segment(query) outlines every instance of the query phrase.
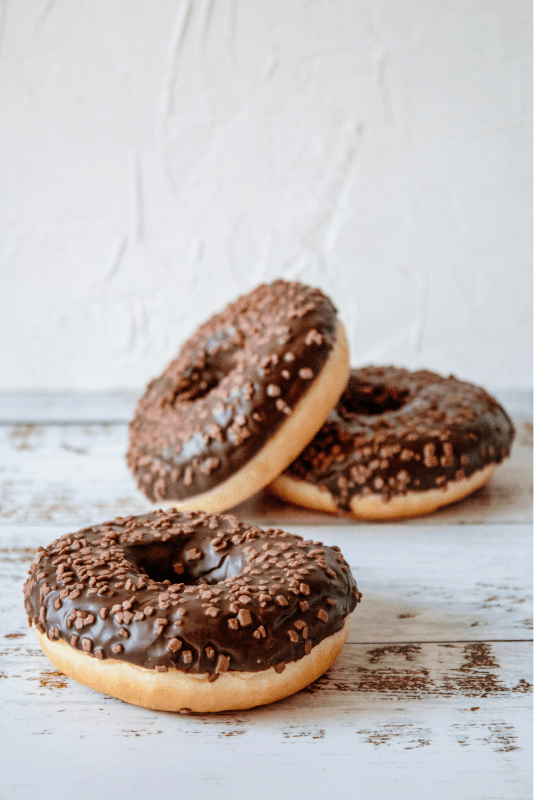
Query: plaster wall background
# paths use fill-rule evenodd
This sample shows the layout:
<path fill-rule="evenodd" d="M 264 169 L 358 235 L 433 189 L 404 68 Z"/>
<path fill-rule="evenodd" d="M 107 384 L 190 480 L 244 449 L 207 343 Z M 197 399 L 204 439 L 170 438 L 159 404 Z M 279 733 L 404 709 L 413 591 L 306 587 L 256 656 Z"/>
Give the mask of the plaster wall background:
<path fill-rule="evenodd" d="M 18 0 L 2 5 L 0 52 L 0 180 L 1 184 L 0 389 L 141 389 L 167 362 L 196 325 L 255 284 L 281 276 L 321 286 L 335 300 L 348 331 L 355 365 L 373 362 L 432 368 L 492 387 L 531 387 L 531 12 L 528 0 L 147 0 Z"/>

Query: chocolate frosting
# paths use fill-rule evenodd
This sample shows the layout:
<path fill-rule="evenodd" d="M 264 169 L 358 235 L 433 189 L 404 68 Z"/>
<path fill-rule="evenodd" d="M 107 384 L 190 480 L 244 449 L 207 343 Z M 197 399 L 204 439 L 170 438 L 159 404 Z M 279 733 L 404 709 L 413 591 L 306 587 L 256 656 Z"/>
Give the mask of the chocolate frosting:
<path fill-rule="evenodd" d="M 267 442 L 285 421 L 323 367 L 335 341 L 337 329 L 336 308 L 321 291 L 297 283 L 278 280 L 269 285 L 262 285 L 234 302 L 199 328 L 161 375 L 149 384 L 130 425 L 130 441 L 127 460 L 141 490 L 153 501 L 180 500 L 209 491 L 243 467 Z"/>
<path fill-rule="evenodd" d="M 331 548 L 279 530 L 263 530 L 245 525 L 233 516 L 160 510 L 144 516 L 120 518 L 64 536 L 39 551 L 24 588 L 25 606 L 30 622 L 51 640 L 61 639 L 91 657 L 110 658 L 161 671 L 174 668 L 184 672 L 209 673 L 211 681 L 227 670 L 257 672 L 273 667 L 280 673 L 288 662 L 298 661 L 320 642 L 340 629 L 361 598 L 348 565 L 337 547 Z"/>
<path fill-rule="evenodd" d="M 512 422 L 502 407 L 483 389 L 451 376 L 447 378 L 428 371 L 411 372 L 401 368 L 369 366 L 361 369 L 353 369 L 346 391 L 318 434 L 286 471 L 289 476 L 312 483 L 329 491 L 341 511 L 349 511 L 351 498 L 357 495 L 381 494 L 386 498 L 412 491 L 433 489 L 469 476 L 489 464 L 497 464 L 509 455 L 515 433 Z"/>

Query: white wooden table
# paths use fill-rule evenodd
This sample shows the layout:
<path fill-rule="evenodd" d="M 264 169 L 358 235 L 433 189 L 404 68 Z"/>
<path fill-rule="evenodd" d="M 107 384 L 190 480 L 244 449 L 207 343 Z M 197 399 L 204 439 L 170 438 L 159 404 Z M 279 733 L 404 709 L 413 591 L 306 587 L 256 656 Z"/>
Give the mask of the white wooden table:
<path fill-rule="evenodd" d="M 225 800 L 307 798 L 382 798 L 494 800 L 531 797 L 531 579 L 532 449 L 531 400 L 523 393 L 502 396 L 517 424 L 518 436 L 511 459 L 500 468 L 491 484 L 463 502 L 423 519 L 392 525 L 354 523 L 288 507 L 264 495 L 240 506 L 239 515 L 263 525 L 275 524 L 342 548 L 364 595 L 353 617 L 350 638 L 335 666 L 312 686 L 287 700 L 247 712 L 187 715 L 160 713 L 137 708 L 85 688 L 57 672 L 41 652 L 27 624 L 22 603 L 22 583 L 36 548 L 64 533 L 126 513 L 142 513 L 151 506 L 138 493 L 124 463 L 127 421 L 134 405 L 129 395 L 0 395 L 0 685 L 2 712 L 0 751 L 0 798 L 53 800 L 175 797 Z"/>

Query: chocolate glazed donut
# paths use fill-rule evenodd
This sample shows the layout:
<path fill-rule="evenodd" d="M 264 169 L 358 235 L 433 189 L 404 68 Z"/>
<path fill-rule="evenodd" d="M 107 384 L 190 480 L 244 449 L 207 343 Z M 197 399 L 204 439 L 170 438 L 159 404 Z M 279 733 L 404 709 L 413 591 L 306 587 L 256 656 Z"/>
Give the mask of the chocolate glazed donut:
<path fill-rule="evenodd" d="M 59 669 L 81 683 L 138 705 L 169 710 L 191 709 L 201 711 L 246 708 L 276 700 L 302 688 L 323 673 L 336 658 L 348 633 L 348 619 L 360 598 L 348 565 L 339 551 L 279 530 L 263 530 L 240 523 L 234 516 L 160 510 L 144 516 L 121 518 L 62 537 L 45 549 L 41 547 L 24 588 L 26 611 L 46 654 Z"/>
<path fill-rule="evenodd" d="M 333 304 L 320 290 L 278 279 L 270 285 L 262 285 L 233 303 L 198 329 L 159 378 L 151 381 L 130 425 L 130 441 L 127 460 L 141 490 L 154 502 L 168 501 L 181 510 L 224 511 L 249 497 L 277 476 L 315 435 L 338 400 L 349 377 L 348 345 Z"/>
<path fill-rule="evenodd" d="M 313 441 L 270 487 L 281 498 L 304 506 L 339 513 L 348 513 L 364 519 L 389 519 L 427 513 L 470 494 L 488 481 L 499 463 L 509 455 L 514 437 L 514 427 L 506 412 L 486 391 L 471 384 L 425 371 L 412 372 L 394 367 L 368 367 L 352 370 L 349 383 L 337 406 Z"/>

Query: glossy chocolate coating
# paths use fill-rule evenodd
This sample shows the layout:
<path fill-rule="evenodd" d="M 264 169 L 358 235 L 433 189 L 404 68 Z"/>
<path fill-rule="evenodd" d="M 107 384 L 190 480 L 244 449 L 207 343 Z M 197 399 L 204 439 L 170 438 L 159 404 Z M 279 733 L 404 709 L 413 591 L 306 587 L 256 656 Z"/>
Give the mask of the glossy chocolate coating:
<path fill-rule="evenodd" d="M 322 292 L 300 284 L 278 280 L 269 285 L 262 285 L 234 302 L 199 328 L 160 377 L 152 381 L 140 401 L 130 427 L 130 441 L 127 460 L 140 489 L 153 501 L 180 500 L 209 491 L 235 473 L 257 454 L 284 422 L 320 372 L 329 356 L 337 334 L 336 308 Z"/>
<path fill-rule="evenodd" d="M 96 658 L 112 658 L 161 671 L 171 668 L 194 673 L 208 673 L 213 679 L 226 669 L 255 673 L 272 667 L 281 672 L 288 662 L 299 660 L 321 641 L 339 630 L 361 597 L 349 568 L 337 548 L 330 548 L 281 531 L 247 526 L 230 515 L 211 515 L 201 512 L 181 514 L 173 510 L 120 519 L 61 537 L 39 553 L 25 585 L 25 606 L 30 622 L 51 639 L 60 639 Z"/>
<path fill-rule="evenodd" d="M 395 367 L 368 367 L 352 370 L 348 386 L 326 423 L 309 445 L 287 469 L 286 474 L 328 489 L 341 511 L 349 511 L 351 498 L 356 495 L 381 494 L 387 498 L 395 495 L 441 487 L 470 475 L 490 464 L 497 464 L 509 455 L 514 436 L 514 427 L 504 409 L 483 389 L 452 377 L 446 378 L 428 371 L 413 372 Z"/>

